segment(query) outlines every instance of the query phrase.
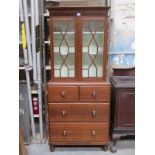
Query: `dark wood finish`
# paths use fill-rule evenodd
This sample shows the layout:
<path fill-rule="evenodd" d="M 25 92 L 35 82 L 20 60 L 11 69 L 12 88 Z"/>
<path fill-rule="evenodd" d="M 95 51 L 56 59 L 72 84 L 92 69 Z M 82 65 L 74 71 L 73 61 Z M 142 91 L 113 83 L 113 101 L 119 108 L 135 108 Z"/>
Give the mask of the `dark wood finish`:
<path fill-rule="evenodd" d="M 54 7 L 50 5 L 48 7 L 50 14 L 50 43 L 51 65 L 51 80 L 47 83 L 48 99 L 48 113 L 47 115 L 49 144 L 52 152 L 55 145 L 105 145 L 105 151 L 108 147 L 109 139 L 109 133 L 110 103 L 110 83 L 106 81 L 107 50 L 108 30 L 108 21 L 107 19 L 109 7 Z M 67 21 L 74 20 L 75 36 L 75 78 L 66 77 L 68 78 L 54 77 L 54 49 L 53 40 L 54 26 L 53 24 L 55 20 L 60 21 Z M 83 45 L 82 41 L 83 33 L 83 21 L 87 21 L 95 20 L 96 21 L 103 21 L 104 25 L 104 31 L 103 64 L 103 77 L 92 77 L 86 78 L 82 77 L 82 51 Z M 91 37 L 94 38 L 94 35 Z M 94 58 L 92 61 L 94 62 Z"/>
<path fill-rule="evenodd" d="M 135 76 L 135 67 L 113 67 L 113 76 Z"/>
<path fill-rule="evenodd" d="M 79 141 L 80 142 L 108 142 L 108 134 L 109 130 L 108 128 L 108 124 L 107 122 L 105 123 L 50 123 L 50 133 L 51 131 L 50 137 L 50 141 L 55 142 L 55 141 L 64 142 L 75 142 Z"/>
<path fill-rule="evenodd" d="M 101 17 L 106 16 L 108 16 L 108 12 L 110 7 L 50 7 L 49 5 L 48 9 L 50 13 L 50 16 L 77 16 L 77 13 L 80 13 L 81 16 L 103 16 Z"/>
<path fill-rule="evenodd" d="M 100 86 L 80 86 L 80 101 L 93 101 L 100 102 L 98 101 L 103 102 L 103 101 L 105 102 L 109 102 L 110 98 L 110 87 Z"/>
<path fill-rule="evenodd" d="M 54 148 L 55 150 L 54 145 L 50 145 L 50 151 L 53 152 L 54 152 Z"/>
<path fill-rule="evenodd" d="M 111 132 L 113 143 L 113 145 L 111 149 L 112 152 L 116 152 L 116 143 L 119 138 L 120 140 L 120 137 L 130 135 L 134 135 L 135 133 L 135 78 L 132 76 L 113 76 L 111 79 L 112 87 L 111 100 L 112 98 L 111 104 Z"/>
<path fill-rule="evenodd" d="M 79 88 L 76 86 L 55 86 L 51 87 L 48 87 L 48 102 L 69 102 L 78 101 L 79 99 Z"/>
<path fill-rule="evenodd" d="M 109 121 L 109 103 L 49 103 L 49 112 L 50 110 L 49 116 L 50 121 L 54 122 L 61 121 L 65 121 L 63 122 L 70 121 L 72 122 L 77 121 L 81 122 L 104 121 Z"/>
<path fill-rule="evenodd" d="M 118 104 L 118 112 L 117 127 L 120 128 L 118 127 L 134 128 L 135 124 L 135 93 L 133 89 L 129 89 L 125 90 L 121 90 L 123 91 L 120 90 L 117 94 L 118 98 L 117 100 Z"/>

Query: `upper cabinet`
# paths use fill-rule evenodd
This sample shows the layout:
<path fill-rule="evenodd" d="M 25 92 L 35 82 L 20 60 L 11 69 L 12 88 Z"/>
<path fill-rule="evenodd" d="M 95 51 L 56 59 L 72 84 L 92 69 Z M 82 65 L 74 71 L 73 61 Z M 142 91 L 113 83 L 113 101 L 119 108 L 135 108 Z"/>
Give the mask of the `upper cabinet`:
<path fill-rule="evenodd" d="M 109 7 L 80 7 L 82 8 L 76 7 L 52 7 L 48 7 L 50 14 L 50 42 L 51 64 L 51 80 L 58 81 L 101 81 L 106 81 L 107 52 L 107 46 L 108 36 L 108 19 L 107 19 Z"/>

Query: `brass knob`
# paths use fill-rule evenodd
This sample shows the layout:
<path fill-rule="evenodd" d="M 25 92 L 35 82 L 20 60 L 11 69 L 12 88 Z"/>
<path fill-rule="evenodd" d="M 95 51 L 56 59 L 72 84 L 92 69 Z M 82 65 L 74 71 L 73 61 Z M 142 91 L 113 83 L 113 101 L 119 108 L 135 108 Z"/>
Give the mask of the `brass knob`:
<path fill-rule="evenodd" d="M 65 91 L 62 91 L 61 94 L 62 97 L 65 97 L 65 93 L 66 95 Z"/>
<path fill-rule="evenodd" d="M 92 132 L 92 136 L 95 136 L 96 135 L 96 131 L 94 129 Z"/>
<path fill-rule="evenodd" d="M 62 116 L 65 116 L 66 112 L 65 110 L 62 110 L 61 113 Z"/>
<path fill-rule="evenodd" d="M 94 97 L 96 97 L 96 92 L 94 90 L 92 93 L 93 98 Z"/>
<path fill-rule="evenodd" d="M 66 136 L 67 136 L 67 131 L 63 131 L 63 135 Z"/>
<path fill-rule="evenodd" d="M 96 111 L 94 109 L 91 113 L 93 117 L 96 116 Z"/>

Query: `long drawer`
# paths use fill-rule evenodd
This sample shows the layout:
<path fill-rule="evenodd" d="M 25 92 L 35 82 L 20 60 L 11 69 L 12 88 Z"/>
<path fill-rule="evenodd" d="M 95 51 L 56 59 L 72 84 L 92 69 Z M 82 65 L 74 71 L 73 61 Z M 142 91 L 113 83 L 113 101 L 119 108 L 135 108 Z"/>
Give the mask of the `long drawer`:
<path fill-rule="evenodd" d="M 89 101 L 98 102 L 109 102 L 110 100 L 110 86 L 80 86 L 80 101 L 87 101 L 91 102 Z"/>
<path fill-rule="evenodd" d="M 56 122 L 57 121 L 109 121 L 109 103 L 49 103 L 49 117 L 50 121 Z"/>
<path fill-rule="evenodd" d="M 48 86 L 48 102 L 72 102 L 70 101 L 74 102 L 73 101 L 75 102 L 79 100 L 79 87 L 77 86 Z"/>
<path fill-rule="evenodd" d="M 105 122 L 106 123 L 96 123 L 92 122 L 94 123 L 65 123 L 50 123 L 50 136 L 49 138 L 50 142 L 108 142 L 109 134 L 109 128 L 108 130 L 109 123 Z"/>

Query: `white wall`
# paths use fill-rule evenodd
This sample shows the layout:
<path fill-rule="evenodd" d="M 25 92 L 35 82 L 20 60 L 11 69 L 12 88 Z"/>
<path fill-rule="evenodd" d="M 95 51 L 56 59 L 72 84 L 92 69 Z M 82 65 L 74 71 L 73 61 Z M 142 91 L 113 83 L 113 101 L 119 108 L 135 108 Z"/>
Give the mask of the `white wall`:
<path fill-rule="evenodd" d="M 115 65 L 134 65 L 135 50 L 134 46 L 135 42 L 135 27 L 134 29 L 135 21 L 135 5 L 134 0 L 111 0 L 111 6 L 109 22 L 109 55 L 110 55 L 109 59 L 109 63 Z"/>

